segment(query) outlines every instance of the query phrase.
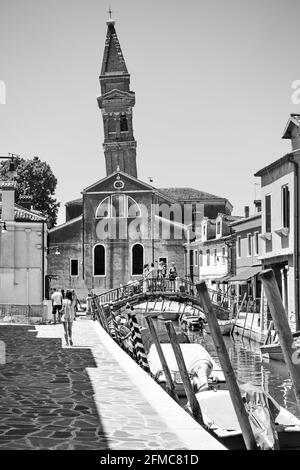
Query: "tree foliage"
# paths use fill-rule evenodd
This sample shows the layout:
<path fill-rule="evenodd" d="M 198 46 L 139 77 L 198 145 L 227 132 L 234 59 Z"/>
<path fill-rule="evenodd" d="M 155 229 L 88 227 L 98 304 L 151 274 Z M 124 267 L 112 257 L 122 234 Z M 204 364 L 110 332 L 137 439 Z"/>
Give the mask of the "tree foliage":
<path fill-rule="evenodd" d="M 26 160 L 20 157 L 15 157 L 14 159 L 15 169 L 17 174 L 15 178 L 17 185 L 15 197 L 15 201 L 18 205 L 21 196 L 32 196 L 32 204 L 35 210 L 41 211 L 44 215 L 48 217 L 48 226 L 51 227 L 56 224 L 58 209 L 60 205 L 54 196 L 57 184 L 57 180 L 50 167 L 46 162 L 43 162 L 36 156 L 31 159 Z M 0 179 L 8 179 L 9 161 L 2 161 L 0 165 Z"/>

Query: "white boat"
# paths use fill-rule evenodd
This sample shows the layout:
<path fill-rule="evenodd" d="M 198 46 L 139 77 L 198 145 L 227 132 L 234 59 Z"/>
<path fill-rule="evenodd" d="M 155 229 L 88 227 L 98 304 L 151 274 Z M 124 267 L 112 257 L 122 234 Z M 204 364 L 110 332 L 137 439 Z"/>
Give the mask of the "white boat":
<path fill-rule="evenodd" d="M 233 325 L 232 320 L 218 320 L 218 322 L 222 335 L 230 335 L 231 330 Z M 206 323 L 204 327 L 206 332 L 210 334 L 211 333 L 210 330 L 208 323 Z"/>
<path fill-rule="evenodd" d="M 179 318 L 179 322 L 182 326 L 192 330 L 197 329 L 202 329 L 203 327 L 203 323 L 205 322 L 204 318 L 199 315 L 183 313 Z"/>
<path fill-rule="evenodd" d="M 207 351 L 199 344 L 179 344 L 183 355 L 187 370 L 190 376 L 193 385 L 196 391 L 203 390 L 213 384 L 217 387 L 225 386 L 225 378 L 220 366 L 216 364 L 216 363 Z M 178 396 L 184 396 L 185 392 L 172 346 L 170 343 L 161 344 L 162 349 L 174 383 L 176 392 Z M 163 385 L 166 383 L 165 376 L 155 345 L 152 343 L 148 355 L 148 363 L 151 371 L 158 383 Z"/>
<path fill-rule="evenodd" d="M 263 359 L 285 362 L 284 357 L 281 346 L 278 340 L 275 342 L 270 344 L 266 344 L 260 347 L 261 355 Z M 295 338 L 295 346 L 297 346 L 298 350 L 298 355 L 296 351 L 297 358 L 295 359 L 299 360 L 300 356 L 300 350 L 299 352 L 300 342 L 300 331 L 298 331 L 293 333 L 293 338 Z"/>
<path fill-rule="evenodd" d="M 242 384 L 240 387 L 248 412 L 250 423 L 257 442 L 261 448 L 271 448 L 275 441 L 273 431 L 270 422 L 270 416 L 267 412 L 268 407 L 272 410 L 271 412 L 275 417 L 275 421 L 274 428 L 277 434 L 280 449 L 300 449 L 300 420 L 287 410 L 279 405 L 271 396 L 257 387 L 250 384 Z M 245 444 L 236 414 L 230 397 L 229 390 L 203 391 L 196 394 L 197 399 L 200 405 L 204 422 L 210 432 L 229 449 L 234 450 L 240 450 L 245 449 Z M 254 397 L 251 405 L 247 398 L 247 394 Z M 261 395 L 266 398 L 258 402 Z"/>

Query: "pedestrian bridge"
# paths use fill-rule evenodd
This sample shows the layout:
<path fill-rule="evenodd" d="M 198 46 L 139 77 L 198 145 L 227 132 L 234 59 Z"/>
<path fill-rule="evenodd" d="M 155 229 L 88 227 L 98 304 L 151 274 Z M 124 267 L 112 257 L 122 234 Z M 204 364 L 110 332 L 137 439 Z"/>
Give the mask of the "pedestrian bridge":
<path fill-rule="evenodd" d="M 151 311 L 161 309 L 160 311 L 168 310 L 168 303 L 169 307 L 173 301 L 183 305 L 182 313 L 187 306 L 195 312 L 203 312 L 200 298 L 198 295 L 196 285 L 186 279 L 178 278 L 174 281 L 167 278 L 152 278 L 147 280 L 147 284 L 142 280 L 133 282 L 124 286 L 111 290 L 99 295 L 92 297 L 92 306 L 94 314 L 99 317 L 99 313 L 109 315 L 111 306 L 115 312 L 129 306 L 140 306 L 144 313 L 148 313 Z M 210 289 L 208 289 L 210 296 L 218 318 L 221 319 L 228 319 L 230 312 L 230 306 L 233 306 L 233 298 L 227 294 Z"/>

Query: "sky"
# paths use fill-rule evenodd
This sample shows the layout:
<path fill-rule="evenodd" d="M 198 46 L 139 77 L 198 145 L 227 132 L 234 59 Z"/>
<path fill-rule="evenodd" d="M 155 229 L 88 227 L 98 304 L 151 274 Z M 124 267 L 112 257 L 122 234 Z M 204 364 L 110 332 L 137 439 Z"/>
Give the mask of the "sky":
<path fill-rule="evenodd" d="M 254 173 L 291 150 L 290 141 L 281 138 L 290 113 L 300 113 L 300 105 L 292 102 L 292 83 L 300 78 L 300 61 L 298 57 L 300 2 L 295 0 L 150 0 L 0 0 L 0 81 L 6 84 L 6 104 L 0 104 L 0 155 L 16 153 L 27 159 L 36 156 L 49 163 L 58 180 L 56 196 L 61 205 L 58 222 L 65 222 L 65 202 L 79 197 L 82 190 L 106 175 L 103 150 L 103 123 L 96 99 L 100 94 L 99 80 L 107 28 L 108 10 L 111 5 L 116 29 L 131 80 L 131 90 L 136 93 L 133 121 L 137 150 L 138 178 L 148 183 L 151 175 L 155 187 L 191 187 L 227 198 L 234 205 L 234 215 L 242 215 L 246 204 L 253 210 L 253 200 L 260 197 L 259 180 Z"/>

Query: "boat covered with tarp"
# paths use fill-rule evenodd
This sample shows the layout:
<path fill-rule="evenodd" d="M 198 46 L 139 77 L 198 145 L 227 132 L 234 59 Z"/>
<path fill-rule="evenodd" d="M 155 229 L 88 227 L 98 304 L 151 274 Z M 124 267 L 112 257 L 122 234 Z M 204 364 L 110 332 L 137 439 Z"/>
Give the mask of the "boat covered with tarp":
<path fill-rule="evenodd" d="M 208 388 L 212 385 L 219 387 L 225 384 L 225 378 L 220 366 L 217 364 L 204 347 L 199 344 L 180 344 L 180 346 L 188 373 L 195 391 L 204 390 Z M 185 392 L 172 346 L 170 343 L 161 344 L 162 350 L 169 368 L 175 387 L 176 393 L 180 396 L 184 396 Z M 148 354 L 148 363 L 151 371 L 158 383 L 164 385 L 166 382 L 165 375 L 155 346 L 153 343 Z"/>
<path fill-rule="evenodd" d="M 286 409 L 281 406 L 266 392 L 260 388 L 249 383 L 244 384 L 239 384 L 242 396 L 249 419 L 257 444 L 260 449 L 296 449 L 300 450 L 300 420 Z M 246 448 L 240 427 L 230 395 L 228 390 L 218 390 L 212 391 L 208 390 L 196 394 L 197 399 L 201 408 L 204 422 L 210 432 L 225 446 L 229 449 L 237 450 L 241 450 Z"/>

